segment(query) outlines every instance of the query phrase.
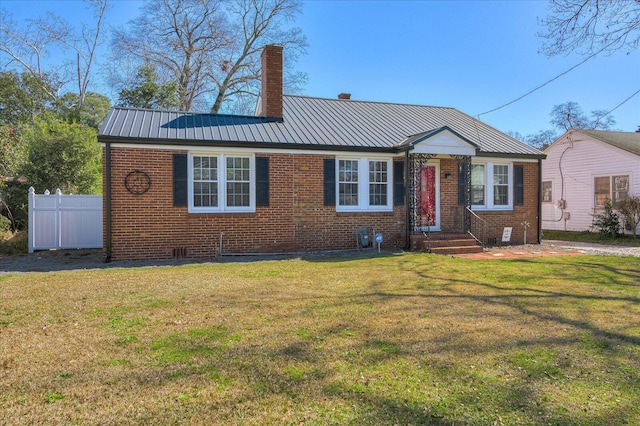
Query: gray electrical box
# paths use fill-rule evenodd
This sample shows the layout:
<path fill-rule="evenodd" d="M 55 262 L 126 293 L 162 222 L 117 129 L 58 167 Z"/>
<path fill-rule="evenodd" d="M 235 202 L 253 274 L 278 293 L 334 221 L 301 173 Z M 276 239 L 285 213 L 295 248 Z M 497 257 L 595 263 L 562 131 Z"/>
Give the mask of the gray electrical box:
<path fill-rule="evenodd" d="M 356 246 L 357 250 L 365 248 L 370 248 L 374 247 L 373 241 L 374 241 L 375 230 L 371 227 L 363 227 L 356 229 L 355 234 L 356 242 Z"/>

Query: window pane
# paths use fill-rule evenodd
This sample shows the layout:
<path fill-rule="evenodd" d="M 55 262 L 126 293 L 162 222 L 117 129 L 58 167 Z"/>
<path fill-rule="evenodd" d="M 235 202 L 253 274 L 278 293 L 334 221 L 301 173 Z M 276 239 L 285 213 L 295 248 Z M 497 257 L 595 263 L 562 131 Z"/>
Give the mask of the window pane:
<path fill-rule="evenodd" d="M 369 206 L 387 206 L 388 175 L 388 163 L 385 161 L 369 161 Z"/>
<path fill-rule="evenodd" d="M 485 174 L 484 167 L 486 166 L 479 164 L 475 164 L 477 165 L 472 165 L 471 178 L 472 185 L 484 185 L 485 181 Z"/>
<path fill-rule="evenodd" d="M 218 202 L 217 166 L 217 157 L 211 157 L 193 156 L 193 202 L 195 207 L 218 207 Z"/>
<path fill-rule="evenodd" d="M 545 202 L 551 202 L 553 201 L 552 194 L 552 181 L 546 181 L 542 182 L 542 201 Z"/>
<path fill-rule="evenodd" d="M 338 163 L 339 192 L 338 201 L 339 205 L 344 206 L 358 206 L 358 160 L 339 160 Z"/>
<path fill-rule="evenodd" d="M 226 191 L 227 191 L 226 202 L 228 207 L 250 207 L 250 173 L 249 166 L 250 162 L 248 157 L 226 157 L 226 163 L 227 167 L 226 174 L 227 178 Z"/>
<path fill-rule="evenodd" d="M 494 184 L 499 185 L 508 185 L 509 181 L 508 180 L 508 166 L 506 165 L 494 165 Z"/>
<path fill-rule="evenodd" d="M 494 165 L 493 168 L 494 197 L 494 205 L 509 205 L 509 166 L 505 165 Z"/>
<path fill-rule="evenodd" d="M 594 178 L 594 194 L 595 206 L 604 206 L 607 200 L 611 199 L 610 188 L 610 177 L 598 177 Z"/>
<path fill-rule="evenodd" d="M 339 204 L 345 206 L 358 206 L 358 185 L 353 183 L 339 183 Z"/>
<path fill-rule="evenodd" d="M 614 203 L 628 199 L 629 191 L 629 176 L 613 176 L 613 198 L 612 202 Z"/>
<path fill-rule="evenodd" d="M 494 188 L 494 205 L 508 205 L 508 186 L 498 185 L 497 184 Z"/>
<path fill-rule="evenodd" d="M 246 207 L 250 205 L 250 193 L 249 195 L 250 183 L 243 183 L 231 182 L 227 184 L 227 206 Z"/>
<path fill-rule="evenodd" d="M 484 189 L 485 189 L 484 185 L 472 185 L 471 188 L 471 204 L 474 205 L 485 205 L 485 198 L 484 193 L 485 193 Z"/>

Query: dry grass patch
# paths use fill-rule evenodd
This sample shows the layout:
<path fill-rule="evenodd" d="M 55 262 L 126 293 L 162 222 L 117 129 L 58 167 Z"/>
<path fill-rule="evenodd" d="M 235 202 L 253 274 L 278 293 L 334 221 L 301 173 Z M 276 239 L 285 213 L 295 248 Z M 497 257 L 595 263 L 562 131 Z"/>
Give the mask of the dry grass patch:
<path fill-rule="evenodd" d="M 356 424 L 553 424 L 568 425 L 635 424 L 640 422 L 640 273 L 636 259 L 590 256 L 498 261 L 476 261 L 427 255 L 408 254 L 383 257 L 311 261 L 293 260 L 251 263 L 24 274 L 0 277 L 0 424 Z"/>

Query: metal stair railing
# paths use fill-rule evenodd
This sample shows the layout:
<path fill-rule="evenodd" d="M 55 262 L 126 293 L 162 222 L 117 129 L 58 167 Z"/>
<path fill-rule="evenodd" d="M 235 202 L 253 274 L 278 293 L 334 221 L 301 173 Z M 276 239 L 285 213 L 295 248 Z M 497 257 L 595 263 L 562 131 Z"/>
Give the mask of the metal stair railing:
<path fill-rule="evenodd" d="M 487 222 L 481 218 L 467 206 L 466 211 L 470 213 L 471 219 L 471 228 L 467 231 L 469 235 L 473 238 L 484 248 L 486 247 L 486 236 Z M 476 234 L 480 234 L 479 236 Z"/>

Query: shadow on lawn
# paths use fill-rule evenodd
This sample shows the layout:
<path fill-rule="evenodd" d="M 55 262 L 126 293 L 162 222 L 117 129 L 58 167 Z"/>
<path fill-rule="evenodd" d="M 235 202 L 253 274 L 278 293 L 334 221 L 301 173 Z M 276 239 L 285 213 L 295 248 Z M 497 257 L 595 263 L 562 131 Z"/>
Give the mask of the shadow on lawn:
<path fill-rule="evenodd" d="M 62 250 L 40 251 L 30 254 L 24 254 L 8 256 L 0 256 L 0 274 L 32 272 L 48 272 L 99 269 L 175 266 L 198 264 L 247 263 L 265 261 L 290 260 L 300 259 L 311 262 L 346 262 L 355 260 L 393 256 L 393 252 L 379 252 L 370 250 L 362 251 L 351 250 L 302 253 L 291 253 L 255 255 L 224 255 L 218 258 L 194 258 L 159 260 L 122 260 L 105 263 L 103 257 L 101 249 L 82 249 L 80 250 Z"/>

